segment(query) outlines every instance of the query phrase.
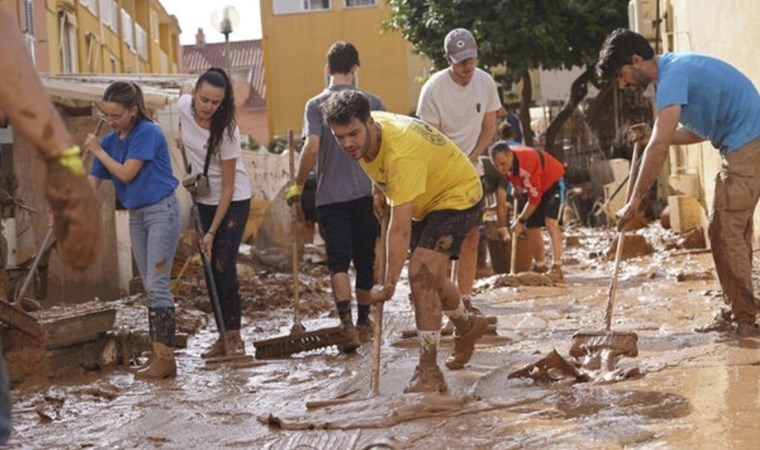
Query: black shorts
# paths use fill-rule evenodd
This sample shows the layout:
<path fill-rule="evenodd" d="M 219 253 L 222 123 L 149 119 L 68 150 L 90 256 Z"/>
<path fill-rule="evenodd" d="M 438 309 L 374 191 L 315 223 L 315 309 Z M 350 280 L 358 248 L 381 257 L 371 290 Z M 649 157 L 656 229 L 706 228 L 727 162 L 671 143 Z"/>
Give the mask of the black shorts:
<path fill-rule="evenodd" d="M 429 249 L 448 255 L 452 259 L 457 259 L 465 236 L 474 227 L 482 223 L 483 207 L 482 198 L 476 205 L 464 210 L 455 210 L 449 209 L 430 212 L 422 221 L 412 223 L 410 246 L 411 251 L 418 247 Z"/>
<path fill-rule="evenodd" d="M 316 200 L 316 189 L 317 185 L 316 176 L 313 171 L 307 178 L 301 194 L 301 206 L 304 214 L 304 218 L 306 221 L 315 222 L 317 221 Z"/>
<path fill-rule="evenodd" d="M 317 214 L 321 235 L 325 242 L 328 265 L 331 274 L 348 272 L 349 266 L 352 260 L 356 271 L 356 289 L 370 290 L 374 284 L 373 273 L 375 254 L 375 245 L 379 232 L 379 225 L 374 213 L 372 195 L 351 201 L 324 205 L 317 207 Z"/>
<path fill-rule="evenodd" d="M 560 189 L 559 182 L 555 182 L 542 196 L 541 201 L 531 216 L 527 219 L 526 228 L 540 228 L 545 226 L 545 218 L 558 219 L 561 204 Z M 520 201 L 519 210 L 522 210 L 527 200 L 527 195 L 522 195 Z"/>

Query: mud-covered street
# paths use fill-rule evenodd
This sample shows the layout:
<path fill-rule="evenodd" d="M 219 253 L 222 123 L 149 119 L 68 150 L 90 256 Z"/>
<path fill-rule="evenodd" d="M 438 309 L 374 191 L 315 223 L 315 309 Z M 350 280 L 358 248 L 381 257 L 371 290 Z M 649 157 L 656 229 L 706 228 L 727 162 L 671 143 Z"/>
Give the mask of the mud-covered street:
<path fill-rule="evenodd" d="M 638 333 L 639 357 L 620 360 L 621 369 L 639 368 L 643 376 L 610 383 L 571 383 L 567 379 L 541 385 L 529 379 L 507 379 L 507 374 L 556 350 L 566 357 L 575 331 L 602 329 L 612 263 L 605 257 L 614 233 L 602 230 L 570 230 L 566 234 L 573 237 L 565 255 L 565 283 L 553 286 L 498 286 L 499 275 L 480 280 L 476 304 L 485 314 L 498 316 L 497 335 L 483 336 L 469 365 L 457 372 L 444 370 L 450 391 L 444 396 L 401 394 L 417 361 L 417 340 L 401 337 L 402 330 L 414 328 L 406 288 L 386 305 L 381 364 L 380 397 L 368 398 L 372 350 L 368 343 L 355 355 L 342 355 L 333 347 L 281 360 L 261 361 L 238 367 L 233 365 L 205 366 L 199 354 L 216 336 L 212 327 L 189 336 L 186 348 L 177 350 L 178 372 L 176 379 L 156 382 L 136 380 L 125 367 L 71 374 L 63 378 L 28 380 L 13 389 L 15 430 L 9 448 L 178 448 L 345 449 L 383 448 L 404 449 L 617 448 L 720 448 L 751 449 L 760 447 L 760 341 L 756 338 L 740 339 L 715 333 L 699 334 L 693 328 L 710 321 L 722 300 L 709 251 L 679 249 L 673 236 L 652 225 L 641 232 L 656 249 L 652 254 L 623 261 L 612 329 Z M 247 310 L 243 331 L 249 353 L 254 353 L 253 341 L 287 333 L 292 321 L 286 298 L 275 307 L 262 307 L 276 295 L 246 290 L 256 272 L 240 268 L 248 308 L 253 298 L 259 298 L 259 312 Z M 307 296 L 307 330 L 336 325 L 336 319 L 329 317 L 329 289 L 318 289 Z M 340 405 L 307 410 L 306 402 L 343 397 L 361 399 Z M 442 339 L 439 363 L 450 354 L 451 336 Z"/>

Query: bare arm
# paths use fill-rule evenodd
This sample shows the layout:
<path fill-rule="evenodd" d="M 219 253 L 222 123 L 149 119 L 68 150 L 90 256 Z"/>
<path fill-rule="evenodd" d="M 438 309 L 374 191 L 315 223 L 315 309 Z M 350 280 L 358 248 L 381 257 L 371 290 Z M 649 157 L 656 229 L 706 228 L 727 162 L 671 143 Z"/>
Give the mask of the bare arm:
<path fill-rule="evenodd" d="M 470 152 L 469 157 L 472 162 L 477 162 L 481 154 L 483 154 L 493 140 L 496 129 L 496 111 L 485 113 L 481 126 L 481 131 L 474 149 Z"/>
<path fill-rule="evenodd" d="M 408 252 L 411 230 L 412 203 L 408 202 L 391 208 L 390 220 L 386 236 L 387 248 L 385 278 L 382 286 L 373 289 L 372 294 L 373 301 L 384 301 L 392 298 L 407 256 Z"/>
<path fill-rule="evenodd" d="M 93 154 L 110 173 L 120 181 L 124 183 L 128 183 L 132 181 L 138 173 L 144 164 L 144 160 L 130 158 L 125 160 L 123 164 L 115 160 L 102 148 L 93 134 L 89 134 L 85 143 L 85 149 Z"/>
<path fill-rule="evenodd" d="M 318 136 L 309 134 L 302 150 L 299 160 L 299 167 L 295 182 L 299 187 L 303 187 L 309 174 L 315 167 L 319 151 L 320 140 Z"/>
<path fill-rule="evenodd" d="M 706 139 L 694 133 L 686 127 L 681 126 L 677 128 L 672 138 L 671 145 L 687 145 L 699 143 L 705 141 Z"/>
<path fill-rule="evenodd" d="M 643 158 L 638 177 L 630 201 L 631 207 L 637 210 L 657 177 L 668 155 L 669 146 L 673 143 L 674 135 L 680 119 L 680 113 L 681 109 L 680 105 L 672 105 L 662 109 L 659 114 L 654 124 L 653 134 L 643 153 Z"/>
<path fill-rule="evenodd" d="M 497 226 L 507 226 L 507 214 L 508 210 L 507 199 L 507 193 L 505 187 L 499 186 L 496 192 L 496 208 Z"/>

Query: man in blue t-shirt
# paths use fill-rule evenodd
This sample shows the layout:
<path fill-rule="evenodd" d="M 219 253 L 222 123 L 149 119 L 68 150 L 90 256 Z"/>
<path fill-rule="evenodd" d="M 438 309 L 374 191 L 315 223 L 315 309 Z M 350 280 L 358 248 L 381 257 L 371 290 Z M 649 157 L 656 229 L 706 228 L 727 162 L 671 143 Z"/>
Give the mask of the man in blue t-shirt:
<path fill-rule="evenodd" d="M 696 331 L 735 331 L 742 336 L 757 334 L 758 329 L 755 322 L 760 303 L 754 296 L 751 275 L 753 214 L 760 195 L 760 96 L 753 82 L 731 65 L 714 57 L 693 53 L 667 53 L 655 56 L 650 44 L 643 36 L 625 29 L 617 29 L 610 34 L 601 49 L 596 71 L 602 79 L 616 80 L 621 88 L 643 89 L 653 82 L 657 87 L 656 101 L 658 113 L 651 138 L 648 131 L 634 137 L 646 145 L 640 172 L 629 202 L 617 213 L 621 230 L 638 212 L 642 202 L 658 175 L 667 156 L 670 145 L 687 145 L 709 140 L 722 156 L 723 164 L 715 182 L 714 202 L 708 230 L 715 264 L 726 302 L 731 306 L 717 315 L 713 323 Z"/>

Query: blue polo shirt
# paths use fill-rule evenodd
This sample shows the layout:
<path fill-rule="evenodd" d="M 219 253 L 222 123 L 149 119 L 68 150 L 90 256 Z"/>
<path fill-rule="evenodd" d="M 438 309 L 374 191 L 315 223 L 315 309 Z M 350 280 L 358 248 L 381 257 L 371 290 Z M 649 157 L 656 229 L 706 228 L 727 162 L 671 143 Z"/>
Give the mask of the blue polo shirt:
<path fill-rule="evenodd" d="M 134 159 L 143 160 L 143 165 L 135 177 L 128 183 L 124 183 L 112 176 L 99 160 L 95 159 L 91 171 L 92 176 L 103 179 L 110 179 L 113 183 L 116 195 L 123 206 L 128 209 L 133 209 L 153 204 L 172 193 L 178 185 L 178 180 L 173 176 L 170 156 L 165 138 L 159 127 L 154 122 L 147 120 L 140 120 L 124 139 L 120 139 L 118 132 L 111 132 L 102 139 L 101 146 L 113 159 L 122 164 L 128 159 Z"/>
<path fill-rule="evenodd" d="M 656 99 L 658 112 L 668 106 L 676 104 L 681 105 L 680 123 L 696 134 L 711 141 L 712 145 L 724 154 L 734 151 L 760 136 L 760 95 L 750 79 L 728 63 L 716 58 L 695 53 L 666 53 L 658 57 L 658 74 Z"/>

